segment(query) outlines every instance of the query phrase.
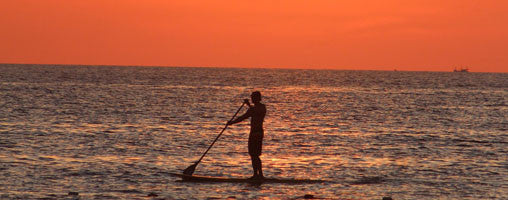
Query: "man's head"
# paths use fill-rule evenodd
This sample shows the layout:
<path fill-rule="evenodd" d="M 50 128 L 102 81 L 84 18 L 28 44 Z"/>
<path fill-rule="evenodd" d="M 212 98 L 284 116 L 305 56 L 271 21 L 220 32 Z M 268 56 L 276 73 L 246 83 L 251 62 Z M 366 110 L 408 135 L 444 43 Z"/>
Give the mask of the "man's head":
<path fill-rule="evenodd" d="M 259 103 L 261 100 L 261 93 L 258 91 L 254 91 L 256 92 L 252 92 L 251 97 L 252 102 L 255 103 Z"/>

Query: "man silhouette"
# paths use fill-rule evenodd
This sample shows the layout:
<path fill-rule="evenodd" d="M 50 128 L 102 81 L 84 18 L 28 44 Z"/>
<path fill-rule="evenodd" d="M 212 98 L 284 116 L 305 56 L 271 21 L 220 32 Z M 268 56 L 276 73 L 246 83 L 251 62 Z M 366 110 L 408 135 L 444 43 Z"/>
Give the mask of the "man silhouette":
<path fill-rule="evenodd" d="M 260 158 L 262 147 L 262 142 L 264 134 L 263 125 L 264 118 L 266 114 L 266 108 L 264 104 L 260 103 L 261 99 L 261 93 L 258 91 L 256 91 L 251 93 L 251 99 L 255 106 L 250 106 L 247 99 L 244 100 L 250 107 L 245 114 L 233 120 L 228 122 L 228 126 L 242 121 L 250 117 L 251 119 L 251 126 L 248 143 L 248 151 L 251 158 L 254 175 L 250 179 L 262 179 L 264 178 L 262 170 L 262 163 Z"/>

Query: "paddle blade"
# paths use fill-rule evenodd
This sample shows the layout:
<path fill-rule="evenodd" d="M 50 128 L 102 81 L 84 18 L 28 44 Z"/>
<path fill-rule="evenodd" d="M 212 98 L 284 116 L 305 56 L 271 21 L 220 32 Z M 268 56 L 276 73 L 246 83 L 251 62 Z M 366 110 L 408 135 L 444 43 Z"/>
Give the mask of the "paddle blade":
<path fill-rule="evenodd" d="M 183 172 L 183 174 L 187 175 L 191 175 L 193 174 L 198 163 L 196 163 L 186 168 Z"/>

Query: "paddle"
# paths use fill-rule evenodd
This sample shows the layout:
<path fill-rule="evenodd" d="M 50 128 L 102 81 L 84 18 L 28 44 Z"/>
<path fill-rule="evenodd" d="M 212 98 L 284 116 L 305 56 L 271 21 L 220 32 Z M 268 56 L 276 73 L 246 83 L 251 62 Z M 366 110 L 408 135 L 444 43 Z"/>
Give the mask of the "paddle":
<path fill-rule="evenodd" d="M 204 153 L 198 161 L 197 161 L 192 165 L 186 168 L 183 172 L 183 174 L 187 175 L 191 175 L 194 173 L 195 169 L 199 163 L 211 148 L 218 139 L 226 129 L 228 126 L 227 122 L 225 126 L 220 133 L 215 139 L 212 143 Z M 248 100 L 247 99 L 240 107 L 233 116 L 230 121 L 233 120 L 245 104 L 249 104 Z"/>

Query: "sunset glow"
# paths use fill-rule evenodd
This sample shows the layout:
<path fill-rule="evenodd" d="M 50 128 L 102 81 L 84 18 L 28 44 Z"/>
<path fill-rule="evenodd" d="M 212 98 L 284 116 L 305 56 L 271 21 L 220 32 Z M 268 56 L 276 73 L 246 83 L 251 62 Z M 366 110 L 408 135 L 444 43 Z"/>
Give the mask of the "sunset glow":
<path fill-rule="evenodd" d="M 119 1 L 107 0 L 0 0 L 0 63 L 68 64 L 107 65 L 191 66 L 202 67 L 253 67 L 377 70 L 451 71 L 455 67 L 469 67 L 472 72 L 508 72 L 508 0 L 383 0 L 363 0 L 359 1 L 339 0 L 309 0 L 249 1 L 227 0 L 206 1 L 126 0 Z"/>

